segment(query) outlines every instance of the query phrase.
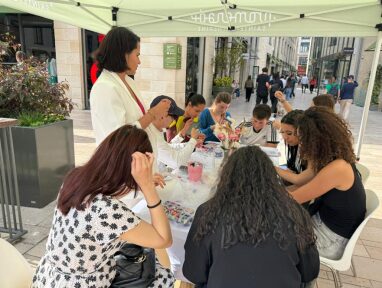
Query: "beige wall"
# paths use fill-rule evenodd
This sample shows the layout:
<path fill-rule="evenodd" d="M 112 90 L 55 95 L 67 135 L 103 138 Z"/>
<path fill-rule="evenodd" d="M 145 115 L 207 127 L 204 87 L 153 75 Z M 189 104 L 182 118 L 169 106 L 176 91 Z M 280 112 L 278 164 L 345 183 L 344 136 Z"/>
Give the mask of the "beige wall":
<path fill-rule="evenodd" d="M 186 67 L 187 43 L 187 37 L 156 37 L 154 38 L 141 38 L 141 64 L 137 71 L 135 78 L 142 96 L 145 101 L 149 104 L 154 97 L 160 95 L 166 95 L 174 98 L 177 103 L 180 107 L 183 107 L 185 102 L 185 89 Z M 177 43 L 182 45 L 182 58 L 181 69 L 163 69 L 163 43 Z"/>
<path fill-rule="evenodd" d="M 54 27 L 56 50 L 56 58 L 58 81 L 68 81 L 70 87 L 67 93 L 68 97 L 72 98 L 73 102 L 76 103 L 75 109 L 84 109 L 84 92 L 83 68 L 81 30 L 80 28 L 56 21 L 54 21 Z"/>

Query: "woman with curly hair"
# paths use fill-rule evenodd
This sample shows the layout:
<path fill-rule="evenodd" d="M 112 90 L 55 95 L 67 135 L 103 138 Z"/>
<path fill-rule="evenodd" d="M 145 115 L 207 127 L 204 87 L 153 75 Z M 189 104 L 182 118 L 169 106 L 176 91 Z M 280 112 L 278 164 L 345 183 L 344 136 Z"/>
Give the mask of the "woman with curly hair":
<path fill-rule="evenodd" d="M 316 199 L 311 210 L 314 228 L 317 239 L 317 246 L 321 256 L 333 259 L 339 259 L 342 255 L 348 240 L 364 218 L 366 210 L 366 200 L 365 191 L 359 174 L 355 166 L 356 159 L 352 145 L 352 135 L 346 122 L 327 108 L 319 107 L 312 107 L 305 111 L 299 122 L 298 131 L 300 142 L 300 152 L 301 158 L 309 162 L 316 176 L 306 184 L 291 193 L 294 199 L 301 203 Z"/>
<path fill-rule="evenodd" d="M 280 134 L 281 134 L 284 140 L 286 147 L 286 151 L 287 169 L 283 169 L 279 167 L 275 167 L 277 172 L 283 180 L 294 185 L 301 185 L 305 184 L 309 181 L 314 177 L 314 173 L 309 164 L 300 157 L 299 139 L 297 135 L 298 120 L 303 116 L 304 112 L 305 111 L 296 109 L 291 111 L 284 116 L 281 120 Z"/>
<path fill-rule="evenodd" d="M 319 270 L 319 259 L 316 247 L 314 234 L 309 216 L 305 210 L 293 200 L 280 181 L 269 158 L 259 147 L 250 146 L 239 149 L 230 156 L 222 169 L 216 192 L 212 199 L 203 204 L 198 208 L 185 244 L 185 261 L 183 267 L 183 274 L 198 287 L 218 288 L 233 287 L 269 287 L 279 288 L 300 287 L 302 283 L 311 281 L 317 277 Z"/>

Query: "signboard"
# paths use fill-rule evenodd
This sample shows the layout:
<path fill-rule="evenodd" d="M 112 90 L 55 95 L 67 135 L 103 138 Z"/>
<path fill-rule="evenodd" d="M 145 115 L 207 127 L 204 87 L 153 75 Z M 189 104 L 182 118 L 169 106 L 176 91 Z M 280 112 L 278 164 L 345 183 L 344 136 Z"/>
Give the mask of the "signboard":
<path fill-rule="evenodd" d="M 181 69 L 181 59 L 182 55 L 181 50 L 181 46 L 180 44 L 172 43 L 165 43 L 163 47 L 163 68 L 166 69 Z"/>
<path fill-rule="evenodd" d="M 344 47 L 343 49 L 343 53 L 347 55 L 350 55 L 354 53 L 354 48 L 352 47 Z"/>
<path fill-rule="evenodd" d="M 297 70 L 297 74 L 301 75 L 306 74 L 306 67 L 307 69 L 306 65 L 298 65 Z"/>

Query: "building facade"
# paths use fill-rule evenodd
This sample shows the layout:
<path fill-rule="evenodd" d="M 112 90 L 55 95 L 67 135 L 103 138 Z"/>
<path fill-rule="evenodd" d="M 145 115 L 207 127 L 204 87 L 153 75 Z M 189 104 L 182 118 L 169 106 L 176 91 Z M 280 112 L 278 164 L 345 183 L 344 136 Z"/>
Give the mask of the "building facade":
<path fill-rule="evenodd" d="M 297 61 L 297 74 L 300 75 L 308 75 L 309 71 L 310 53 L 311 41 L 311 37 L 299 37 L 298 40 Z"/>
<path fill-rule="evenodd" d="M 322 87 L 331 76 L 336 76 L 338 82 L 348 75 L 353 75 L 357 76 L 359 71 L 359 63 L 362 52 L 361 43 L 361 38 L 347 37 L 318 37 L 312 39 L 310 57 L 311 60 L 309 69 L 310 71 L 310 76 L 316 76 Z"/>

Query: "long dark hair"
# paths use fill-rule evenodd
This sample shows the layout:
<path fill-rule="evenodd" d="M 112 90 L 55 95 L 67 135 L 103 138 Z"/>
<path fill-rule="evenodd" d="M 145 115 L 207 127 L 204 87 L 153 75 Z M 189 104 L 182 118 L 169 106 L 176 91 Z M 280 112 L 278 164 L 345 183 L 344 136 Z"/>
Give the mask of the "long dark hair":
<path fill-rule="evenodd" d="M 104 38 L 95 54 L 96 59 L 98 67 L 101 71 L 104 69 L 114 72 L 118 73 L 123 72 L 129 69 L 126 59 L 126 54 L 130 53 L 137 48 L 140 38 L 134 33 L 130 30 L 124 27 L 114 27 L 108 32 Z"/>
<path fill-rule="evenodd" d="M 185 104 L 186 107 L 190 102 L 192 104 L 190 105 L 194 107 L 202 104 L 204 105 L 206 104 L 206 100 L 205 99 L 202 95 L 192 92 L 191 92 L 186 99 Z"/>
<path fill-rule="evenodd" d="M 222 227 L 223 231 L 222 248 L 228 248 L 238 243 L 244 243 L 256 246 L 271 237 L 277 241 L 282 250 L 290 244 L 288 234 L 296 238 L 298 247 L 301 252 L 308 246 L 316 242 L 310 218 L 306 211 L 289 195 L 277 174 L 269 157 L 259 148 L 255 146 L 249 146 L 239 149 L 230 156 L 221 171 L 216 193 L 206 204 L 205 213 L 201 216 L 200 223 L 197 229 L 194 240 L 200 242 L 206 235 L 215 233 L 218 227 Z"/>
<path fill-rule="evenodd" d="M 299 121 L 298 130 L 300 145 L 300 149 L 301 157 L 311 162 L 314 170 L 317 173 L 324 167 L 331 162 L 337 159 L 342 159 L 351 164 L 355 163 L 356 158 L 353 149 L 352 144 L 353 140 L 352 135 L 347 123 L 340 117 L 325 107 L 312 107 L 305 111 Z"/>
<path fill-rule="evenodd" d="M 64 180 L 64 182 L 58 198 L 58 208 L 65 216 L 71 208 L 75 208 L 83 211 L 87 204 L 98 194 L 118 196 L 126 193 L 132 190 L 137 191 L 138 186 L 131 174 L 131 170 L 132 154 L 137 151 L 144 153 L 153 151 L 147 133 L 143 130 L 131 125 L 124 125 L 109 135 L 99 146 L 91 158 L 85 165 L 75 168 L 68 173 Z"/>
<path fill-rule="evenodd" d="M 287 162 L 287 167 L 297 173 L 301 172 L 296 168 L 296 160 L 298 153 L 298 149 L 299 151 L 298 145 L 293 146 L 286 144 L 285 143 L 287 152 L 286 158 Z M 299 119 L 301 118 L 304 112 L 303 110 L 295 109 L 286 114 L 281 120 L 281 123 L 293 126 L 296 130 L 297 133 L 297 131 Z M 304 170 L 306 166 L 306 162 L 300 160 L 299 166 Z"/>

